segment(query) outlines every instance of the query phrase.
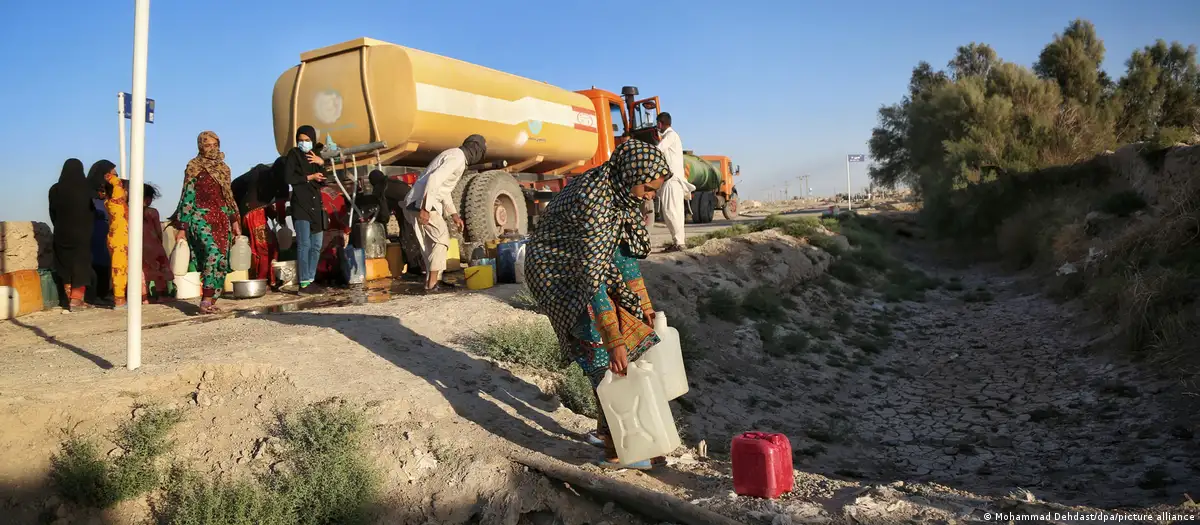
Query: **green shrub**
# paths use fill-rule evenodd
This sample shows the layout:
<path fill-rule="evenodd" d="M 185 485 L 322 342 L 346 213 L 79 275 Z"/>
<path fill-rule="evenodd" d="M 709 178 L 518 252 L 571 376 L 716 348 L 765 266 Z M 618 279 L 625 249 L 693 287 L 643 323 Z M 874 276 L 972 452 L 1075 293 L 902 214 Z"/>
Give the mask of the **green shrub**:
<path fill-rule="evenodd" d="M 468 350 L 479 355 L 505 362 L 529 366 L 540 369 L 557 371 L 562 369 L 565 364 L 556 334 L 547 320 L 541 319 L 534 321 L 526 321 L 495 326 L 476 333 L 466 338 L 465 343 Z"/>
<path fill-rule="evenodd" d="M 822 250 L 834 256 L 843 256 L 846 252 L 840 244 L 838 244 L 832 236 L 824 235 L 815 235 L 808 238 L 809 244 Z"/>
<path fill-rule="evenodd" d="M 743 318 L 742 304 L 731 290 L 723 288 L 714 288 L 708 290 L 698 306 L 702 317 L 711 316 L 728 322 L 739 323 Z"/>
<path fill-rule="evenodd" d="M 138 406 L 140 413 L 133 420 L 122 423 L 111 437 L 113 441 L 124 453 L 112 461 L 100 455 L 97 445 L 91 440 L 77 436 L 70 436 L 64 443 L 59 453 L 52 457 L 51 476 L 58 490 L 65 498 L 85 506 L 104 508 L 122 501 L 138 497 L 158 487 L 160 482 L 160 475 L 156 463 L 159 457 L 174 447 L 174 442 L 168 440 L 169 431 L 183 419 L 182 412 L 150 406 Z"/>
<path fill-rule="evenodd" d="M 532 311 L 537 311 L 538 304 L 537 300 L 527 286 L 523 286 L 512 298 L 511 301 L 512 305 L 517 308 Z"/>
<path fill-rule="evenodd" d="M 592 418 L 597 418 L 599 414 L 599 409 L 596 404 L 594 391 L 589 380 L 579 365 L 573 363 L 557 382 L 557 394 L 564 406 L 574 412 Z"/>
<path fill-rule="evenodd" d="M 833 261 L 830 265 L 828 269 L 829 274 L 835 278 L 847 284 L 858 286 L 865 282 L 865 278 L 858 266 L 846 259 L 843 258 Z"/>
<path fill-rule="evenodd" d="M 748 291 L 741 301 L 741 311 L 753 319 L 778 321 L 785 318 L 784 303 L 784 296 L 775 288 L 765 285 L 761 285 Z"/>
<path fill-rule="evenodd" d="M 370 522 L 372 508 L 380 491 L 381 478 L 363 452 L 362 441 L 367 425 L 364 414 L 343 402 L 332 400 L 307 406 L 297 412 L 281 417 L 274 433 L 282 442 L 281 459 L 286 466 L 253 481 L 219 479 L 211 481 L 179 465 L 172 469 L 165 493 L 156 508 L 158 522 L 165 525 L 298 525 L 362 524 Z"/>

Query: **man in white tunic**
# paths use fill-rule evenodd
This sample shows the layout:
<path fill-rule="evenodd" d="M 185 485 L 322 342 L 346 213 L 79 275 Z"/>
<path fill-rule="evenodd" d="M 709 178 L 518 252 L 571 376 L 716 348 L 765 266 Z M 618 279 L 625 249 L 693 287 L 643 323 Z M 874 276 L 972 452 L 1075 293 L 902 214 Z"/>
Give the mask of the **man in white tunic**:
<path fill-rule="evenodd" d="M 460 147 L 448 149 L 437 156 L 428 166 L 426 170 L 414 184 L 405 199 L 404 214 L 413 226 L 418 242 L 423 253 L 426 276 L 425 292 L 441 291 L 445 285 L 441 280 L 442 274 L 446 270 L 447 254 L 450 242 L 450 232 L 444 216 L 449 215 L 460 232 L 464 225 L 453 200 L 452 193 L 468 166 L 479 163 L 483 158 L 486 151 L 486 141 L 481 135 L 470 135 Z"/>
<path fill-rule="evenodd" d="M 671 174 L 670 178 L 664 183 L 660 193 L 662 213 L 671 238 L 670 244 L 665 251 L 678 251 L 686 248 L 684 225 L 685 221 L 685 203 L 690 197 L 695 188 L 687 179 L 685 171 L 682 143 L 679 136 L 672 127 L 671 114 L 665 112 L 658 114 L 657 121 L 660 138 L 658 146 L 666 158 Z"/>

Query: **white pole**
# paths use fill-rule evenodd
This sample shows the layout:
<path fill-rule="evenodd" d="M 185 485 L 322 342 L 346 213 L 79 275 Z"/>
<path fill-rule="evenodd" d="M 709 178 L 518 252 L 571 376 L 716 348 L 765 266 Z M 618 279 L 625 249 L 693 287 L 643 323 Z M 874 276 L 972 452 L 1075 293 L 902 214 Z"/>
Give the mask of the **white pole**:
<path fill-rule="evenodd" d="M 147 64 L 148 46 L 149 0 L 135 0 L 134 40 L 131 127 L 131 148 L 129 250 L 128 285 L 127 364 L 128 370 L 135 370 L 141 366 L 141 317 L 143 274 L 142 270 L 143 218 L 143 184 L 144 178 Z"/>
<path fill-rule="evenodd" d="M 847 210 L 852 212 L 852 205 L 851 182 L 850 165 L 849 156 L 847 156 L 846 159 L 847 186 Z"/>
<path fill-rule="evenodd" d="M 118 109 L 119 141 L 120 153 L 119 155 L 120 169 L 119 173 L 122 178 L 129 178 L 129 173 L 127 170 L 127 151 L 125 122 L 124 111 L 124 101 L 125 103 L 124 93 L 118 93 Z"/>

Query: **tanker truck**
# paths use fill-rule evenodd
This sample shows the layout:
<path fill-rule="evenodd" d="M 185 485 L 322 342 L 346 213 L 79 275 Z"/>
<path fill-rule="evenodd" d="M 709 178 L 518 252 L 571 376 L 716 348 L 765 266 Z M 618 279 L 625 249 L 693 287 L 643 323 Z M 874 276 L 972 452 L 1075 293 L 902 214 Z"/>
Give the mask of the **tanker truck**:
<path fill-rule="evenodd" d="M 687 179 L 696 189 L 686 207 L 686 213 L 694 224 L 711 223 L 716 209 L 721 209 L 725 218 L 731 220 L 737 217 L 738 209 L 738 197 L 733 177 L 740 174 L 740 167 L 735 167 L 729 157 L 712 155 L 696 156 L 692 150 L 684 150 L 684 168 Z M 658 222 L 662 222 L 661 203 L 655 200 L 655 209 Z"/>
<path fill-rule="evenodd" d="M 657 97 L 639 98 L 637 87 L 627 86 L 618 94 L 594 87 L 574 92 L 559 87 L 466 62 L 370 38 L 361 38 L 303 53 L 298 64 L 280 75 L 273 90 L 273 121 L 277 149 L 282 156 L 294 145 L 294 130 L 305 123 L 314 127 L 334 168 L 362 180 L 370 169 L 381 169 L 389 178 L 412 184 L 436 154 L 457 146 L 470 134 L 483 134 L 488 146 L 484 161 L 466 172 L 453 195 L 466 226 L 465 242 L 485 242 L 511 231 L 526 233 L 546 204 L 571 178 L 607 161 L 615 146 L 631 137 L 656 144 L 660 141 L 655 126 L 660 105 Z"/>

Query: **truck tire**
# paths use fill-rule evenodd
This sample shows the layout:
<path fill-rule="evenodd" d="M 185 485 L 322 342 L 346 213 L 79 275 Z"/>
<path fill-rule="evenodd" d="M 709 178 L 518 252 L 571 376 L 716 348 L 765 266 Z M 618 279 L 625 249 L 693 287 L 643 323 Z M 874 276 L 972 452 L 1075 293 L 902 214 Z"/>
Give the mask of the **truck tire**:
<path fill-rule="evenodd" d="M 463 209 L 463 218 L 466 230 L 465 235 L 467 242 L 484 242 L 498 238 L 507 230 L 514 230 L 523 235 L 528 234 L 528 212 L 524 194 L 519 184 L 509 173 L 498 170 L 482 172 L 472 179 L 466 190 L 466 203 Z"/>
<path fill-rule="evenodd" d="M 722 208 L 722 213 L 727 220 L 735 220 L 738 216 L 739 201 L 736 189 L 735 188 L 729 198 L 727 199 Z"/>
<path fill-rule="evenodd" d="M 715 207 L 715 201 L 713 193 L 708 191 L 700 191 L 694 193 L 691 201 L 692 219 L 694 224 L 703 224 L 712 222 Z"/>
<path fill-rule="evenodd" d="M 452 191 L 452 201 L 459 210 L 465 210 L 467 205 L 466 196 L 466 189 L 472 180 L 479 175 L 479 172 L 468 172 L 463 175 Z"/>

